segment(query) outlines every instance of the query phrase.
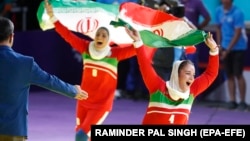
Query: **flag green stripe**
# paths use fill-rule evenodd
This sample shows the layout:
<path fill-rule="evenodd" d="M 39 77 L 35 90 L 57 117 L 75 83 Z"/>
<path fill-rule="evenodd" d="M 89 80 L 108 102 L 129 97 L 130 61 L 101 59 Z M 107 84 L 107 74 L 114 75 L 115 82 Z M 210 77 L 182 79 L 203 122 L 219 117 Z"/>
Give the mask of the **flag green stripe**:
<path fill-rule="evenodd" d="M 119 12 L 119 5 L 113 5 L 107 4 L 91 1 L 69 1 L 59 0 L 61 1 L 54 0 L 50 0 L 50 4 L 51 4 L 54 10 L 55 15 L 57 14 L 66 13 L 64 14 L 71 13 L 78 13 L 82 12 L 84 15 L 84 12 L 88 12 L 88 10 L 92 12 L 102 12 L 113 17 L 115 17 Z M 46 28 L 48 25 L 48 23 L 42 19 L 45 13 L 44 2 L 45 1 L 42 1 L 39 6 L 37 12 L 37 17 L 39 24 L 42 29 L 46 29 Z"/>
<path fill-rule="evenodd" d="M 118 14 L 119 10 L 119 5 L 112 5 L 98 2 L 90 1 L 86 0 L 88 1 L 71 1 L 73 0 L 66 1 L 60 0 L 62 1 L 52 0 L 50 2 L 50 4 L 54 7 L 52 8 L 62 7 L 79 8 L 99 8 L 103 9 L 108 12 L 115 13 L 113 14 Z"/>
<path fill-rule="evenodd" d="M 208 35 L 205 31 L 199 30 L 192 30 L 188 32 L 189 33 L 184 34 L 176 39 L 171 41 L 174 44 L 179 45 L 177 44 L 181 45 L 188 46 L 196 45 L 202 42 L 204 42 Z"/>
<path fill-rule="evenodd" d="M 148 46 L 158 48 L 166 47 L 183 46 L 189 46 L 196 45 L 204 41 L 207 36 L 207 33 L 203 32 L 205 31 L 197 30 L 192 30 L 189 32 L 181 36 L 174 40 L 171 40 L 171 41 L 161 36 L 155 34 L 150 31 L 146 30 L 141 30 L 140 33 L 143 43 Z"/>
<path fill-rule="evenodd" d="M 43 23 L 42 16 L 44 12 L 44 1 L 42 1 L 39 6 L 38 8 L 37 15 L 38 23 L 39 23 L 41 27 L 43 27 L 42 24 Z"/>
<path fill-rule="evenodd" d="M 111 20 L 110 25 L 113 25 L 115 27 L 124 26 L 128 26 L 129 29 L 133 29 L 133 27 L 124 21 L 120 19 L 117 20 L 119 21 L 112 21 Z"/>

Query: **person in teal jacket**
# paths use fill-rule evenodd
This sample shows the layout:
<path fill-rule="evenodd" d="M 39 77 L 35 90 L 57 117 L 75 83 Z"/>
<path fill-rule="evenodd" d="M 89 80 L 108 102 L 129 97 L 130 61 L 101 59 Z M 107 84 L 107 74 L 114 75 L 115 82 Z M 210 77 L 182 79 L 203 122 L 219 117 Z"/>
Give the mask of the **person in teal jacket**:
<path fill-rule="evenodd" d="M 59 94 L 61 94 L 70 98 L 74 98 L 79 100 L 83 100 L 89 97 L 87 93 L 81 89 L 79 85 L 72 85 L 61 80 L 55 76 L 48 73 L 40 68 L 38 64 L 35 62 L 34 58 L 30 56 L 26 56 L 17 52 L 12 49 L 14 38 L 14 26 L 10 19 L 4 17 L 0 17 L 0 141 L 25 141 L 28 136 L 27 130 L 28 122 L 28 98 L 29 94 L 30 86 L 33 85 L 39 86 Z"/>

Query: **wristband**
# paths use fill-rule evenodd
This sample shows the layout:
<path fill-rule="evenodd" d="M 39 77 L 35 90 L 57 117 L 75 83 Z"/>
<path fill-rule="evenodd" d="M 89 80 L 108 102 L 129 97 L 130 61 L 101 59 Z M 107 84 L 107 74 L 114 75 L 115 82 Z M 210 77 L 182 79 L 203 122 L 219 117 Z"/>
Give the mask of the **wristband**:
<path fill-rule="evenodd" d="M 58 20 L 55 16 L 51 16 L 53 17 L 50 17 L 50 21 L 53 23 L 54 23 Z"/>
<path fill-rule="evenodd" d="M 140 41 L 134 41 L 133 44 L 135 48 L 138 48 L 142 46 L 143 44 L 142 40 L 138 40 Z"/>
<path fill-rule="evenodd" d="M 217 45 L 215 49 L 217 50 L 215 51 L 211 51 L 210 49 L 209 54 L 213 56 L 220 54 L 219 53 L 219 49 Z"/>

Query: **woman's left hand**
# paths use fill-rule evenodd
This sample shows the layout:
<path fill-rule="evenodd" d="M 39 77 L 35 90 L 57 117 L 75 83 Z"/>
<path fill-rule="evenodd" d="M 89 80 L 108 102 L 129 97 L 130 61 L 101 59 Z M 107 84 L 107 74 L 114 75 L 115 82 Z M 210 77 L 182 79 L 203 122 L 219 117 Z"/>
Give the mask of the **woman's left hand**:
<path fill-rule="evenodd" d="M 134 42 L 139 41 L 141 40 L 140 35 L 138 31 L 132 28 L 128 28 L 130 27 L 125 26 L 125 29 L 127 33 L 134 41 Z"/>
<path fill-rule="evenodd" d="M 209 31 L 208 36 L 205 41 L 206 45 L 209 47 L 211 52 L 213 52 L 217 51 L 219 46 L 217 44 L 213 38 L 213 36 Z"/>

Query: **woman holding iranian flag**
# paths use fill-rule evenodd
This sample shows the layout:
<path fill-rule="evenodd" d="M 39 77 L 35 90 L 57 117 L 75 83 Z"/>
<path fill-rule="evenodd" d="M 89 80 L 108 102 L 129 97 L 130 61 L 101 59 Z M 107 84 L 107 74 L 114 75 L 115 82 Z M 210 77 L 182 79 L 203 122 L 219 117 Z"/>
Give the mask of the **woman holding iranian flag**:
<path fill-rule="evenodd" d="M 117 70 L 119 61 L 129 58 L 136 55 L 133 45 L 126 47 L 114 47 L 112 48 L 109 46 L 110 42 L 109 37 L 110 39 L 109 30 L 105 27 L 100 27 L 98 28 L 93 42 L 79 37 L 62 24 L 54 15 L 52 6 L 48 2 L 48 0 L 45 0 L 45 7 L 48 14 L 52 23 L 54 24 L 55 30 L 59 35 L 75 49 L 81 54 L 83 60 L 83 64 L 81 88 L 87 92 L 88 92 L 88 100 L 78 100 L 76 110 L 76 130 L 75 141 L 86 141 L 90 139 L 91 124 L 92 125 L 102 124 L 112 109 L 114 97 L 115 92 L 117 83 Z"/>
<path fill-rule="evenodd" d="M 144 124 L 183 124 L 188 124 L 188 121 L 191 109 L 194 99 L 211 85 L 217 77 L 219 68 L 219 51 L 218 46 L 214 40 L 212 34 L 208 33 L 208 36 L 205 41 L 206 45 L 210 48 L 209 55 L 209 60 L 208 65 L 205 71 L 199 76 L 195 78 L 195 68 L 193 63 L 189 60 L 180 60 L 174 62 L 172 72 L 169 81 L 165 81 L 159 76 L 157 74 L 150 63 L 147 61 L 146 51 L 141 38 L 139 32 L 135 30 L 130 28 L 125 28 L 128 34 L 134 41 L 134 46 L 136 49 L 139 67 L 145 84 L 148 89 L 150 96 L 148 107 L 142 122 Z"/>

